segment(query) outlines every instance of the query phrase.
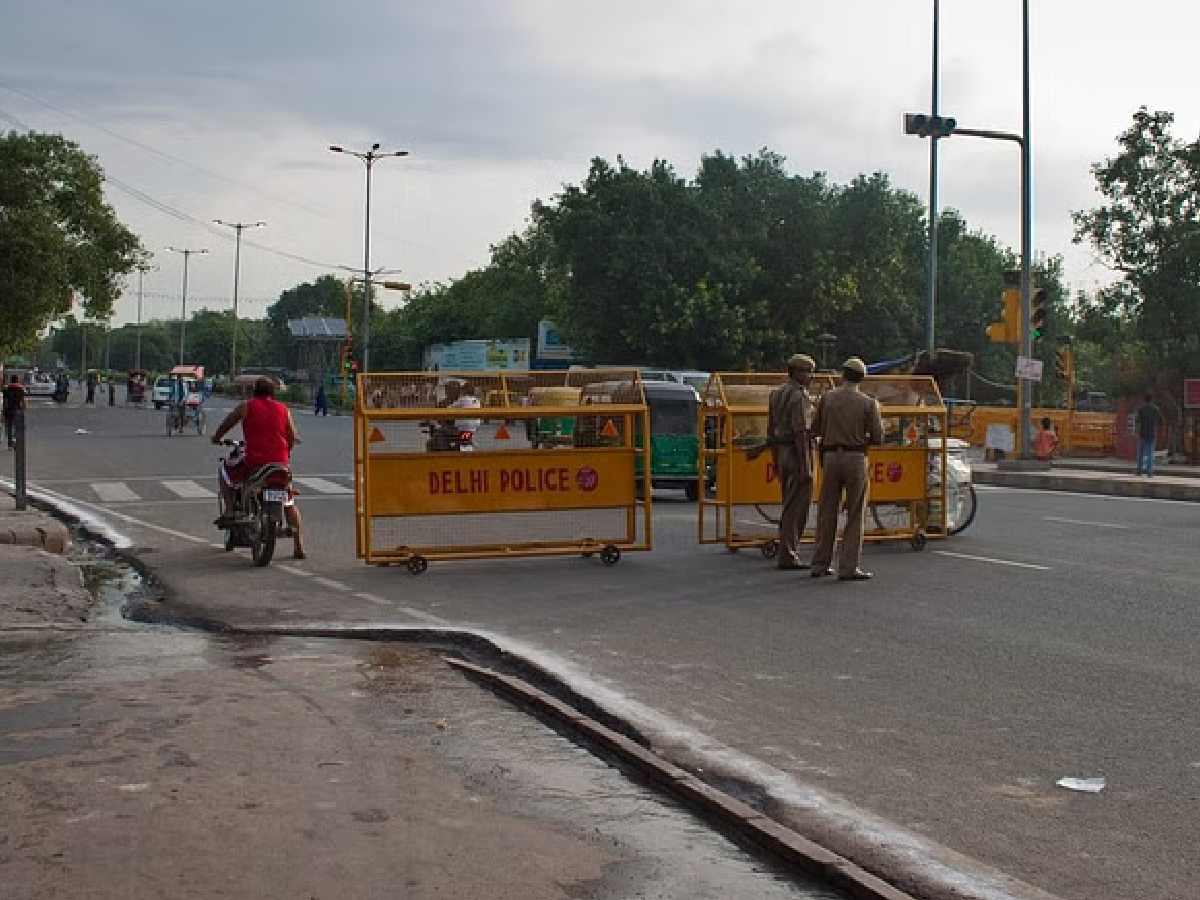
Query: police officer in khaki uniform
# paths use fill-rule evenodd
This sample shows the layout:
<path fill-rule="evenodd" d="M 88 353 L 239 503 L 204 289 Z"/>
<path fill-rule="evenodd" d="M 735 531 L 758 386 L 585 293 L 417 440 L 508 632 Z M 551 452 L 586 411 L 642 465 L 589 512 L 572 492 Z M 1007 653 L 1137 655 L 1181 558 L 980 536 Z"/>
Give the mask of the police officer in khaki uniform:
<path fill-rule="evenodd" d="M 812 576 L 819 577 L 834 574 L 831 566 L 837 527 L 838 513 L 844 493 L 847 517 L 839 557 L 838 580 L 869 580 L 873 575 L 859 568 L 863 539 L 868 480 L 867 447 L 882 443 L 882 420 L 878 402 L 860 391 L 860 384 L 866 375 L 866 367 L 860 358 L 847 359 L 842 368 L 843 384 L 823 394 L 817 406 L 813 429 L 820 441 L 822 478 Z"/>
<path fill-rule="evenodd" d="M 812 400 L 806 388 L 816 367 L 815 361 L 809 356 L 797 353 L 788 360 L 788 380 L 771 392 L 769 399 L 768 435 L 772 456 L 782 487 L 783 504 L 779 533 L 778 568 L 787 570 L 808 569 L 809 565 L 800 561 L 798 555 L 800 540 L 805 529 L 811 500 L 813 471 L 811 428 Z"/>

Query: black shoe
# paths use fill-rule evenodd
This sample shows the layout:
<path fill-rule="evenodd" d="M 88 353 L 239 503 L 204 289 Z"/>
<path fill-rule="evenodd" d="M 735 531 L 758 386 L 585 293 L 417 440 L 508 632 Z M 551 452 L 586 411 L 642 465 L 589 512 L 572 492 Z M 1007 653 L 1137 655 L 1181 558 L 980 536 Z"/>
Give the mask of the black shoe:
<path fill-rule="evenodd" d="M 812 578 L 818 578 L 828 576 L 832 576 L 834 573 L 833 569 L 828 567 L 821 567 L 817 568 L 813 568 L 810 574 Z"/>
<path fill-rule="evenodd" d="M 782 562 L 777 565 L 777 569 L 786 571 L 797 570 L 807 570 L 811 568 L 810 564 L 794 562 L 790 563 Z"/>
<path fill-rule="evenodd" d="M 838 575 L 838 581 L 865 581 L 873 578 L 873 573 L 860 569 L 856 569 L 852 574 L 846 575 Z"/>

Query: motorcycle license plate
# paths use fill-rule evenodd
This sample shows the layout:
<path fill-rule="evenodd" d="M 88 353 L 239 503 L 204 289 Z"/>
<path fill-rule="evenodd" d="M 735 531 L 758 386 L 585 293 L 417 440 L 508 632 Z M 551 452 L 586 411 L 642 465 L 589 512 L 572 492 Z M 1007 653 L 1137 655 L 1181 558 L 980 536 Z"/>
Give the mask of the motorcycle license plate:
<path fill-rule="evenodd" d="M 262 493 L 262 497 L 265 502 L 286 502 L 287 498 L 287 491 L 275 489 L 264 489 Z"/>

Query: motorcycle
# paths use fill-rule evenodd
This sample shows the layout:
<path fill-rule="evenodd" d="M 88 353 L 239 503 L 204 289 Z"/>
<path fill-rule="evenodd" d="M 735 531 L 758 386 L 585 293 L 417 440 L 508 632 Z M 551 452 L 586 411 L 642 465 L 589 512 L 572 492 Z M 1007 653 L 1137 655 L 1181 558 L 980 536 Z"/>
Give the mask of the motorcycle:
<path fill-rule="evenodd" d="M 456 451 L 469 452 L 474 450 L 474 430 L 461 429 L 454 421 L 432 422 L 424 420 L 421 424 L 427 436 L 426 447 L 426 452 L 447 451 Z"/>
<path fill-rule="evenodd" d="M 285 528 L 284 508 L 291 498 L 291 473 L 288 467 L 276 464 L 268 464 L 249 474 L 240 485 L 231 485 L 226 469 L 236 466 L 244 453 L 245 441 L 221 440 L 222 445 L 232 448 L 230 454 L 221 461 L 219 477 L 224 485 L 233 489 L 233 507 L 228 513 L 230 520 L 226 529 L 225 548 L 227 552 L 239 547 L 248 547 L 255 566 L 266 567 L 273 557 L 276 541 Z"/>

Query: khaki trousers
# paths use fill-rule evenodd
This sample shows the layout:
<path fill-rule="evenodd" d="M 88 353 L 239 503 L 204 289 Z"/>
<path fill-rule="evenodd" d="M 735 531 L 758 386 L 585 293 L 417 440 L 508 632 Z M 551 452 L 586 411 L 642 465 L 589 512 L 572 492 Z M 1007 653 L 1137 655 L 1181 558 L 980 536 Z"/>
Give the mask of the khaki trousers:
<path fill-rule="evenodd" d="M 844 494 L 847 516 L 838 563 L 838 575 L 851 575 L 858 569 L 861 557 L 867 496 L 867 460 L 865 454 L 845 451 L 834 451 L 822 454 L 822 482 L 817 523 L 816 544 L 812 563 L 814 569 L 829 568 L 833 558 L 833 550 L 836 537 L 839 508 Z"/>
<path fill-rule="evenodd" d="M 807 524 L 807 520 L 812 498 L 812 479 L 802 479 L 800 475 L 800 459 L 794 447 L 780 447 L 776 455 L 776 463 L 781 482 L 783 502 L 779 532 L 780 547 L 776 565 L 783 567 L 792 567 L 800 564 L 799 551 L 801 540 Z"/>

